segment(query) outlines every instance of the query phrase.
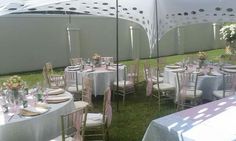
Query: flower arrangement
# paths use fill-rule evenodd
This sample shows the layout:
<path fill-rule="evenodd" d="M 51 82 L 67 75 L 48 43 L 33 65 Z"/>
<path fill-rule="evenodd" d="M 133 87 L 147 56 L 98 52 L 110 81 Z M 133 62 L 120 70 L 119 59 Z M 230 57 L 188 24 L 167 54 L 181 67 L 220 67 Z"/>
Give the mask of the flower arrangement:
<path fill-rule="evenodd" d="M 230 43 L 235 41 L 233 40 L 236 40 L 236 24 L 229 24 L 231 25 L 226 25 L 221 28 L 220 31 L 221 36 L 222 34 L 221 40 L 224 40 Z"/>
<path fill-rule="evenodd" d="M 208 55 L 207 54 L 206 52 L 201 52 L 199 51 L 197 55 L 198 57 L 198 59 L 202 60 L 206 60 Z"/>
<path fill-rule="evenodd" d="M 101 58 L 101 56 L 99 54 L 95 53 L 92 57 L 93 60 L 100 60 Z"/>
<path fill-rule="evenodd" d="M 25 82 L 22 80 L 20 76 L 14 75 L 15 76 L 11 76 L 7 81 L 3 83 L 3 86 L 11 90 L 18 90 L 24 87 Z"/>

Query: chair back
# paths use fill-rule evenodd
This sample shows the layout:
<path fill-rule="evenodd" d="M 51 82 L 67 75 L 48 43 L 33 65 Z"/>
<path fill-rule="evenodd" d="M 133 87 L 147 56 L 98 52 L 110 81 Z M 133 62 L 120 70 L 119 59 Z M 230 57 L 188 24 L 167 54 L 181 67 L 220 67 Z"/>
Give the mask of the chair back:
<path fill-rule="evenodd" d="M 101 62 L 110 63 L 114 63 L 114 61 L 113 57 L 101 57 Z"/>
<path fill-rule="evenodd" d="M 83 59 L 81 58 L 70 58 L 70 64 L 73 66 L 82 64 Z"/>
<path fill-rule="evenodd" d="M 223 73 L 223 97 L 227 96 L 224 94 L 227 92 L 231 92 L 233 94 L 235 92 L 236 88 L 236 73 Z"/>
<path fill-rule="evenodd" d="M 126 67 L 125 65 L 124 70 L 124 86 L 126 86 L 126 82 L 129 81 L 133 83 L 134 83 L 134 75 L 133 75 L 134 73 L 134 69 L 131 67 Z"/>
<path fill-rule="evenodd" d="M 144 78 L 147 82 L 148 76 L 148 72 L 150 68 L 150 64 L 146 61 L 144 63 Z"/>
<path fill-rule="evenodd" d="M 83 108 L 77 109 L 74 111 L 68 114 L 62 115 L 61 118 L 61 127 L 62 137 L 62 141 L 65 141 L 67 138 L 72 137 L 73 137 L 73 140 L 78 141 L 83 141 L 84 134 L 86 122 L 87 114 L 87 108 L 85 107 Z M 84 119 L 83 117 L 84 115 Z"/>
<path fill-rule="evenodd" d="M 109 127 L 111 123 L 112 119 L 112 114 L 111 99 L 111 91 L 109 86 L 105 91 L 104 93 L 103 108 L 103 120 L 104 124 L 106 121 L 106 126 Z"/>
<path fill-rule="evenodd" d="M 64 75 L 58 75 L 54 74 L 52 64 L 48 62 L 48 63 L 45 64 L 43 68 L 43 76 L 45 80 L 51 89 L 52 88 L 64 88 L 65 86 L 65 80 Z"/>
<path fill-rule="evenodd" d="M 87 76 L 84 76 L 82 79 L 82 89 L 83 87 L 82 94 L 82 101 L 88 102 L 91 107 L 93 106 L 92 101 L 92 79 Z"/>
<path fill-rule="evenodd" d="M 66 70 L 65 75 L 66 88 L 67 88 L 71 86 L 75 86 L 77 91 L 79 91 L 78 85 L 79 85 L 78 75 L 76 71 L 74 72 L 67 72 Z"/>
<path fill-rule="evenodd" d="M 194 92 L 194 97 L 196 97 L 197 84 L 198 80 L 198 74 L 196 73 L 192 73 L 184 71 L 175 72 L 177 73 L 177 82 L 179 90 L 179 96 L 184 95 L 185 95 L 187 90 L 193 90 Z"/>
<path fill-rule="evenodd" d="M 45 71 L 49 74 L 53 74 L 53 65 L 49 62 L 47 62 L 44 67 Z"/>

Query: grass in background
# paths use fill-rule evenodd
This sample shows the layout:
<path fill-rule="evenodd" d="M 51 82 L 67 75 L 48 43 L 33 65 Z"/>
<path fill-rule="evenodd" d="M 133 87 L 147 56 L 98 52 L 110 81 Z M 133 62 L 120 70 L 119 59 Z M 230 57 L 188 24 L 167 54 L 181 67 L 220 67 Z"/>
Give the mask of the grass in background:
<path fill-rule="evenodd" d="M 151 65 L 155 66 L 156 62 L 156 59 L 144 59 L 140 61 L 140 69 L 139 67 L 140 75 L 140 83 L 136 94 L 128 95 L 126 98 L 125 105 L 123 105 L 120 98 L 119 107 L 119 113 L 117 110 L 117 103 L 113 99 L 112 103 L 113 111 L 113 115 L 112 124 L 110 128 L 110 141 L 141 141 L 144 134 L 149 124 L 152 120 L 166 115 L 175 112 L 175 104 L 171 101 L 162 104 L 160 113 L 157 109 L 157 103 L 155 99 L 156 98 L 146 97 L 146 90 L 145 92 L 146 86 L 143 81 L 144 75 L 143 73 L 144 61 L 148 61 Z M 22 77 L 22 79 L 26 81 L 30 87 L 34 85 L 38 82 L 42 82 L 43 78 L 42 71 L 37 71 L 33 72 L 21 73 L 17 74 Z M 197 53 L 190 53 L 192 54 L 178 55 L 163 57 L 161 57 L 165 64 L 172 64 L 176 62 L 181 61 L 187 57 L 191 57 Z M 217 60 L 223 52 L 223 49 L 208 51 L 208 60 Z M 103 98 L 98 96 L 98 97 L 94 98 L 94 111 L 102 111 L 102 102 Z M 6 75 L 4 76 L 0 76 L 0 82 L 5 81 L 10 75 Z M 133 61 L 123 61 L 122 64 L 130 65 Z M 57 73 L 63 73 L 63 68 L 59 69 L 55 69 Z"/>

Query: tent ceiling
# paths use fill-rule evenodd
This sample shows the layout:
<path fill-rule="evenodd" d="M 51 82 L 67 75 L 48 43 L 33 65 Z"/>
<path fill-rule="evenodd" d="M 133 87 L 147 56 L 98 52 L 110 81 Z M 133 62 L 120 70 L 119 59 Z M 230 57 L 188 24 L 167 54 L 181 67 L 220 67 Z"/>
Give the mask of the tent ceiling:
<path fill-rule="evenodd" d="M 145 30 L 149 39 L 150 49 L 151 54 L 155 45 L 157 37 L 156 30 L 156 22 L 158 22 L 158 39 L 160 39 L 170 30 L 177 27 L 192 24 L 198 23 L 219 22 L 235 21 L 236 17 L 236 0 L 179 0 L 175 1 L 171 0 L 157 0 L 157 6 L 155 4 L 155 0 L 118 0 L 119 13 L 118 16 L 123 19 L 129 20 L 137 23 L 141 25 Z M 68 11 L 80 13 L 90 14 L 99 16 L 116 17 L 116 0 L 0 0 L 0 15 L 4 15 L 12 13 L 22 12 L 39 11 Z M 157 7 L 158 19 L 156 20 L 155 8 Z"/>

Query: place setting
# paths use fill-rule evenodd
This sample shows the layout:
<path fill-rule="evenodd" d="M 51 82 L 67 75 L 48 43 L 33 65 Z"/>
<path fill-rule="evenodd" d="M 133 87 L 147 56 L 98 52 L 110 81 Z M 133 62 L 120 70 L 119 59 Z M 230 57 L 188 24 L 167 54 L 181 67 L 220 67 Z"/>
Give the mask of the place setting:
<path fill-rule="evenodd" d="M 11 77 L 10 77 L 7 81 L 3 83 L 0 94 L 1 109 L 0 112 L 2 112 L 5 116 L 3 117 L 7 118 L 6 122 L 10 122 L 14 119 L 20 119 L 24 117 L 38 116 L 39 115 L 46 113 L 52 108 L 50 104 L 57 104 L 65 102 L 71 99 L 71 96 L 67 95 L 65 90 L 61 88 L 51 89 L 53 88 L 44 88 L 38 83 L 30 89 L 28 89 L 26 82 L 21 79 L 22 78 L 16 75 L 15 75 Z"/>

